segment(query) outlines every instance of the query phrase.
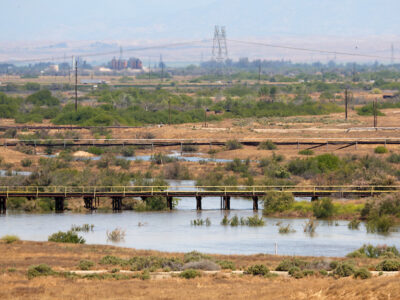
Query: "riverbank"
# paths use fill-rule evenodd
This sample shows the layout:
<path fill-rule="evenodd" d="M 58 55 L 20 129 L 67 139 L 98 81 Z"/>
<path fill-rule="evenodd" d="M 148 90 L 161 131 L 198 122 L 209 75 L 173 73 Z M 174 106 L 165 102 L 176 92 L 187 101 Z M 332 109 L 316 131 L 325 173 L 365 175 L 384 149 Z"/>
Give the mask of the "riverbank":
<path fill-rule="evenodd" d="M 373 299 L 388 299 L 399 293 L 398 276 L 389 277 L 385 276 L 375 277 L 365 280 L 353 279 L 353 277 L 337 278 L 317 274 L 300 279 L 284 276 L 272 276 L 267 278 L 249 275 L 227 275 L 231 272 L 225 269 L 217 274 L 204 274 L 200 277 L 193 279 L 185 279 L 178 276 L 157 280 L 145 280 L 140 278 L 108 277 L 101 278 L 95 277 L 91 279 L 71 276 L 47 276 L 28 279 L 27 274 L 28 268 L 33 265 L 46 264 L 58 273 L 77 269 L 81 260 L 89 260 L 94 262 L 93 270 L 106 269 L 111 272 L 115 268 L 126 269 L 122 267 L 113 265 L 100 265 L 101 260 L 106 256 L 113 256 L 123 259 L 152 256 L 167 259 L 175 258 L 184 259 L 184 253 L 169 253 L 154 251 L 129 249 L 110 246 L 62 244 L 43 242 L 18 241 L 10 244 L 0 242 L 0 267 L 1 271 L 0 294 L 0 299 L 52 299 L 56 298 L 69 299 L 75 298 L 79 294 L 82 299 L 122 299 L 126 298 L 145 299 L 182 299 L 186 298 L 199 299 L 247 299 L 251 298 L 288 299 Z M 273 270 L 287 257 L 260 254 L 258 255 L 209 255 L 211 260 L 220 261 L 230 261 L 235 265 L 237 270 L 244 270 L 253 265 L 262 264 Z M 378 259 L 357 258 L 352 260 L 359 267 L 365 267 L 379 263 Z M 297 257 L 303 261 L 312 262 L 317 258 L 309 257 Z M 343 258 L 324 258 L 326 262 L 343 261 Z"/>

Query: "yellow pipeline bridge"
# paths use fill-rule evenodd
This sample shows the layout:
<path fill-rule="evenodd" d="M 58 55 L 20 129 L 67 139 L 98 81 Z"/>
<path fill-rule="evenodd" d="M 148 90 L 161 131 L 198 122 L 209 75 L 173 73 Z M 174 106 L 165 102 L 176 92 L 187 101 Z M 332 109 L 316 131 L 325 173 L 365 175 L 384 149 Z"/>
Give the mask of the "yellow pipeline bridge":
<path fill-rule="evenodd" d="M 280 193 L 288 193 L 298 197 L 310 197 L 313 199 L 326 196 L 344 198 L 351 197 L 367 197 L 382 194 L 400 192 L 400 186 L 347 186 L 0 186 L 0 211 L 6 211 L 6 202 L 9 197 L 24 197 L 28 199 L 32 199 L 50 197 L 55 199 L 55 203 L 56 211 L 64 211 L 64 200 L 67 198 L 83 198 L 85 207 L 89 209 L 95 209 L 99 198 L 112 198 L 112 205 L 114 210 L 122 210 L 122 199 L 135 197 L 145 199 L 151 197 L 158 196 L 165 197 L 167 202 L 168 207 L 172 209 L 172 201 L 173 197 L 181 198 L 190 197 L 196 199 L 196 208 L 201 211 L 201 202 L 203 197 L 220 197 L 221 209 L 229 210 L 231 197 L 243 197 L 253 199 L 253 206 L 254 210 L 258 210 L 258 203 L 260 198 L 271 192 Z"/>

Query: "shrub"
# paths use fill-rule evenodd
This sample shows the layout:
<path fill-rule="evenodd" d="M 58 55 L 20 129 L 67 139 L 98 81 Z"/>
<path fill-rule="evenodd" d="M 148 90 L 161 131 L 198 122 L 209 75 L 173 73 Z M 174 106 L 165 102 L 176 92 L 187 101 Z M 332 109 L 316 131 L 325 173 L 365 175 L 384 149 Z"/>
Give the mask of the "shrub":
<path fill-rule="evenodd" d="M 262 150 L 275 150 L 277 148 L 275 144 L 270 140 L 266 140 L 268 141 L 262 142 L 260 143 L 258 148 Z"/>
<path fill-rule="evenodd" d="M 184 144 L 182 146 L 182 151 L 185 152 L 194 152 L 198 151 L 198 147 L 196 145 Z"/>
<path fill-rule="evenodd" d="M 121 159 L 115 159 L 114 163 L 116 167 L 117 166 L 118 166 L 122 168 L 123 169 L 128 170 L 130 166 L 130 163 L 132 163 L 128 160 L 120 158 Z"/>
<path fill-rule="evenodd" d="M 1 240 L 6 243 L 9 244 L 13 243 L 20 240 L 18 236 L 14 235 L 6 235 L 2 237 Z"/>
<path fill-rule="evenodd" d="M 27 158 L 23 159 L 21 161 L 21 166 L 24 167 L 30 167 L 32 164 L 32 160 L 31 160 Z"/>
<path fill-rule="evenodd" d="M 126 260 L 119 258 L 115 256 L 113 256 L 107 255 L 102 258 L 99 263 L 102 265 L 119 265 L 124 266 L 122 265 L 126 265 L 129 263 Z"/>
<path fill-rule="evenodd" d="M 268 268 L 264 265 L 262 264 L 258 265 L 254 265 L 249 267 L 246 272 L 248 274 L 250 274 L 254 276 L 265 276 L 270 272 Z"/>
<path fill-rule="evenodd" d="M 113 242 L 117 243 L 123 241 L 125 237 L 125 231 L 120 228 L 115 228 L 114 230 L 110 232 L 108 231 L 106 232 L 107 238 L 107 240 Z"/>
<path fill-rule="evenodd" d="M 83 244 L 85 243 L 85 239 L 79 236 L 74 232 L 73 231 L 69 231 L 65 232 L 60 231 L 57 233 L 55 233 L 51 235 L 48 237 L 48 241 L 52 242 L 65 243 L 72 243 Z"/>
<path fill-rule="evenodd" d="M 331 199 L 329 198 L 323 198 L 319 200 L 314 202 L 313 201 L 312 207 L 313 205 L 313 212 L 315 217 L 318 218 L 328 218 L 333 216 L 334 212 L 334 206 Z"/>
<path fill-rule="evenodd" d="M 27 273 L 28 279 L 31 279 L 35 277 L 41 276 L 45 276 L 54 275 L 55 273 L 51 268 L 51 267 L 45 264 L 39 264 L 41 265 L 32 266 L 28 268 L 28 272 Z"/>
<path fill-rule="evenodd" d="M 314 234 L 316 229 L 318 225 L 318 222 L 317 222 L 313 219 L 312 218 L 310 219 L 304 224 L 303 228 L 305 233 Z"/>
<path fill-rule="evenodd" d="M 94 146 L 90 146 L 88 149 L 88 152 L 95 155 L 99 156 L 103 154 L 104 152 L 104 150 L 102 148 Z"/>
<path fill-rule="evenodd" d="M 80 261 L 78 266 L 80 270 L 90 270 L 90 268 L 91 268 L 95 265 L 94 262 L 93 262 L 89 260 L 82 260 Z"/>
<path fill-rule="evenodd" d="M 217 261 L 217 263 L 221 268 L 222 269 L 227 269 L 234 270 L 236 269 L 235 264 L 231 261 L 221 260 L 223 261 Z"/>
<path fill-rule="evenodd" d="M 263 226 L 265 225 L 265 222 L 262 217 L 257 216 L 259 215 L 255 215 L 251 217 L 248 217 L 245 223 L 247 225 L 252 227 Z"/>
<path fill-rule="evenodd" d="M 289 271 L 291 268 L 296 267 L 300 268 L 301 269 L 305 268 L 307 266 L 307 262 L 296 258 L 291 258 L 293 259 L 285 259 L 277 266 L 276 271 Z"/>
<path fill-rule="evenodd" d="M 394 225 L 394 221 L 392 217 L 387 215 L 384 215 L 380 216 L 375 216 L 369 219 L 366 225 L 367 229 L 367 232 L 372 233 L 376 233 L 374 232 L 381 233 L 388 233 L 390 230 Z"/>
<path fill-rule="evenodd" d="M 229 225 L 229 218 L 225 215 L 222 220 L 221 222 L 222 223 L 220 224 L 225 226 Z"/>
<path fill-rule="evenodd" d="M 314 151 L 309 149 L 303 149 L 305 150 L 300 150 L 298 153 L 298 154 L 303 155 L 309 156 L 314 155 Z"/>
<path fill-rule="evenodd" d="M 399 257 L 400 253 L 399 252 L 395 246 L 390 247 L 385 245 L 373 247 L 375 246 L 369 244 L 367 245 L 363 245 L 362 247 L 355 251 L 348 254 L 347 257 L 366 257 L 371 258 L 390 257 Z"/>
<path fill-rule="evenodd" d="M 354 274 L 355 270 L 354 266 L 348 263 L 340 263 L 342 264 L 338 264 L 338 265 L 333 272 L 333 274 L 338 276 L 341 277 L 346 277 L 350 276 Z"/>
<path fill-rule="evenodd" d="M 269 215 L 276 212 L 282 212 L 291 208 L 294 202 L 294 196 L 290 193 L 286 193 L 271 192 L 267 193 L 263 200 L 264 204 L 263 213 L 265 215 Z"/>
<path fill-rule="evenodd" d="M 184 256 L 184 262 L 186 263 L 194 261 L 198 261 L 202 260 L 211 259 L 211 257 L 209 256 L 196 251 L 191 251 L 193 252 L 185 253 Z"/>
<path fill-rule="evenodd" d="M 396 154 L 394 153 L 390 155 L 387 159 L 388 162 L 393 163 L 400 164 L 400 154 Z"/>
<path fill-rule="evenodd" d="M 379 146 L 375 148 L 374 152 L 377 154 L 383 154 L 388 153 L 388 149 L 386 147 L 382 146 Z"/>
<path fill-rule="evenodd" d="M 123 147 L 121 153 L 124 157 L 131 157 L 135 156 L 135 151 L 134 147 L 130 146 L 126 146 L 128 147 Z"/>
<path fill-rule="evenodd" d="M 182 266 L 183 270 L 189 269 L 204 270 L 213 271 L 220 270 L 220 266 L 211 260 L 205 259 L 197 261 L 192 261 L 187 263 Z"/>
<path fill-rule="evenodd" d="M 359 228 L 360 222 L 361 224 L 360 220 L 359 220 L 355 218 L 348 223 L 348 228 L 352 230 L 358 230 Z"/>
<path fill-rule="evenodd" d="M 376 266 L 376 270 L 379 271 L 396 271 L 400 270 L 400 261 L 394 260 L 385 260 L 381 262 Z"/>
<path fill-rule="evenodd" d="M 241 149 L 243 147 L 241 143 L 239 141 L 235 140 L 228 140 L 226 143 L 226 149 L 229 150 L 234 150 Z"/>
<path fill-rule="evenodd" d="M 189 269 L 182 271 L 179 276 L 182 278 L 191 279 L 198 277 L 201 277 L 201 273 L 197 270 L 192 269 Z"/>
<path fill-rule="evenodd" d="M 290 224 L 285 225 L 287 226 L 283 226 L 283 225 L 279 227 L 279 233 L 281 234 L 285 234 L 297 232 L 293 229 L 292 229 Z"/>
<path fill-rule="evenodd" d="M 370 272 L 365 268 L 361 268 L 359 269 L 354 272 L 354 276 L 355 278 L 366 279 L 371 278 L 372 276 L 371 272 Z"/>

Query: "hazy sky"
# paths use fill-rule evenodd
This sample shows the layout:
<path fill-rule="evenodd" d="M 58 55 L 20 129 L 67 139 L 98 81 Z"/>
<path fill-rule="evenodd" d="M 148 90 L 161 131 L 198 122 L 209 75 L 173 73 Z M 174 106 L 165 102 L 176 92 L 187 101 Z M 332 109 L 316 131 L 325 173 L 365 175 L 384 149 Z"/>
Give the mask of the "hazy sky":
<path fill-rule="evenodd" d="M 226 25 L 230 37 L 255 37 L 266 38 L 272 36 L 355 36 L 360 37 L 380 35 L 397 35 L 400 28 L 400 1 L 396 0 L 227 0 L 203 0 L 199 1 L 175 0 L 72 0 L 65 1 L 50 0 L 0 0 L 2 15 L 0 22 L 2 30 L 0 41 L 38 41 L 143 39 L 150 40 L 167 38 L 186 39 L 210 38 L 214 24 Z"/>
<path fill-rule="evenodd" d="M 400 35 L 399 0 L 203 0 L 199 1 L 179 0 L 72 0 L 65 1 L 52 0 L 0 0 L 2 16 L 0 20 L 0 61 L 36 57 L 51 57 L 62 54 L 80 54 L 110 49 L 118 51 L 120 44 L 126 48 L 132 45 L 159 44 L 168 42 L 212 39 L 214 25 L 226 25 L 228 38 L 246 40 L 255 40 L 284 45 L 339 51 L 356 51 L 370 54 L 389 55 L 392 42 L 397 52 L 400 47 Z M 313 61 L 317 59 L 330 60 L 330 56 L 256 47 L 241 47 L 229 41 L 230 58 L 248 56 L 253 58 L 288 59 Z M 204 55 L 206 60 L 211 54 L 210 44 L 204 44 L 202 49 L 180 50 L 172 50 L 164 55 L 167 60 L 198 60 Z M 153 54 L 145 51 L 136 55 L 159 57 L 161 51 L 156 50 Z M 59 42 L 66 42 L 64 46 L 52 47 Z M 93 42 L 106 42 L 106 44 Z"/>

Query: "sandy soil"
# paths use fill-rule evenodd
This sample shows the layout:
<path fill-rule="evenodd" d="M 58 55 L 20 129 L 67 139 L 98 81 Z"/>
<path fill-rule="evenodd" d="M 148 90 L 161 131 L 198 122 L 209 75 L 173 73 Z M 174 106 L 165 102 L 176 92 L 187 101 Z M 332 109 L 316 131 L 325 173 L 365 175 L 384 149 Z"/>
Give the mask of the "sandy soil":
<path fill-rule="evenodd" d="M 107 246 L 99 246 L 27 242 L 17 242 L 13 244 L 0 243 L 0 271 L 0 299 L 189 299 L 336 299 L 399 299 L 400 287 L 399 283 L 400 277 L 376 277 L 366 280 L 358 280 L 350 278 L 336 279 L 331 278 L 311 277 L 300 279 L 281 277 L 270 279 L 248 276 L 226 276 L 222 274 L 204 276 L 200 278 L 189 280 L 178 278 L 172 278 L 156 280 L 146 280 L 134 279 L 117 281 L 113 279 L 101 280 L 77 279 L 70 279 L 59 277 L 40 277 L 28 280 L 25 272 L 29 266 L 41 263 L 46 263 L 56 270 L 75 270 L 80 259 L 90 259 L 96 262 L 105 255 L 114 255 L 127 258 L 137 255 L 183 256 L 177 253 L 162 253 L 154 251 L 145 251 Z M 284 257 L 265 255 L 239 256 L 223 256 L 219 255 L 215 258 L 233 260 L 238 267 L 246 267 L 253 264 L 262 263 L 274 268 Z M 377 263 L 373 260 L 358 261 L 358 264 Z"/>

